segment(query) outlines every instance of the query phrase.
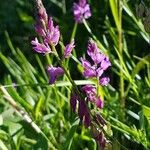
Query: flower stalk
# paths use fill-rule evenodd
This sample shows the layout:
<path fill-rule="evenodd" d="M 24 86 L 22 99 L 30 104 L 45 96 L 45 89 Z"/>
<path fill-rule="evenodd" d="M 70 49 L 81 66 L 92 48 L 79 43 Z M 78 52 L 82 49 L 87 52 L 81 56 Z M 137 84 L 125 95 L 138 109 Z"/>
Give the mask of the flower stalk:
<path fill-rule="evenodd" d="M 124 111 L 125 107 L 124 92 L 124 84 L 123 69 L 122 71 L 123 67 L 122 61 L 123 59 L 123 51 L 122 36 L 122 1 L 120 0 L 118 0 L 118 11 L 119 9 L 118 14 L 119 23 L 118 32 L 118 49 L 122 60 L 120 60 L 121 67 L 120 72 L 120 98 L 121 114 L 121 119 L 123 122 L 124 118 L 124 114 L 125 116 Z"/>

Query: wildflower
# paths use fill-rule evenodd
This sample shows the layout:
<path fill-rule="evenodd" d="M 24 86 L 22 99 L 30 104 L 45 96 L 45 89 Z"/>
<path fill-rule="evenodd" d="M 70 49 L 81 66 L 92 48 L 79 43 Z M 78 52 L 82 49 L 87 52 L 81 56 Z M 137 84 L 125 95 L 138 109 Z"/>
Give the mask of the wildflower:
<path fill-rule="evenodd" d="M 104 104 L 103 100 L 100 98 L 100 96 L 96 99 L 96 103 L 95 101 L 97 107 L 101 109 L 103 108 Z"/>
<path fill-rule="evenodd" d="M 103 108 L 104 104 L 101 98 L 99 97 L 101 96 L 98 96 L 96 91 L 96 87 L 92 85 L 87 85 L 83 86 L 81 90 L 84 92 L 85 92 L 85 93 L 87 97 L 90 102 L 95 103 L 95 105 L 99 108 Z"/>
<path fill-rule="evenodd" d="M 43 37 L 47 36 L 46 35 L 44 28 L 40 26 L 42 25 L 38 24 L 37 24 L 33 27 L 35 27 L 35 30 L 37 34 Z"/>
<path fill-rule="evenodd" d="M 45 42 L 50 44 L 51 45 L 56 46 L 58 43 L 60 37 L 60 33 L 59 28 L 57 25 L 56 27 L 54 26 L 52 17 L 50 17 L 48 23 L 48 25 L 46 33 L 46 37 L 44 39 Z"/>
<path fill-rule="evenodd" d="M 94 86 L 90 85 L 86 85 L 82 87 L 82 91 L 85 92 L 88 98 L 91 102 L 94 102 L 96 98 L 96 88 Z"/>
<path fill-rule="evenodd" d="M 85 127 L 89 127 L 91 123 L 91 118 L 89 112 L 90 111 L 86 111 L 85 115 L 84 116 L 84 123 Z"/>
<path fill-rule="evenodd" d="M 74 113 L 76 109 L 77 101 L 78 97 L 76 93 L 72 93 L 71 96 L 70 101 L 70 105 L 72 109 L 72 110 Z"/>
<path fill-rule="evenodd" d="M 66 45 L 64 52 L 64 57 L 66 58 L 70 57 L 72 51 L 75 46 L 74 44 L 74 40 L 72 40 L 72 42 Z"/>
<path fill-rule="evenodd" d="M 51 50 L 48 44 L 46 43 L 39 43 L 38 39 L 36 37 L 35 40 L 32 40 L 31 43 L 33 46 L 33 48 L 36 52 L 45 54 L 46 53 L 50 53 L 51 51 Z"/>
<path fill-rule="evenodd" d="M 108 57 L 106 55 L 103 60 L 101 62 L 101 68 L 105 71 L 110 65 L 111 67 L 111 64 Z"/>
<path fill-rule="evenodd" d="M 47 12 L 46 14 L 46 10 L 43 5 L 41 0 L 36 0 L 37 14 L 38 18 L 37 16 L 37 22 L 35 26 L 35 31 L 36 31 L 38 35 L 42 37 L 42 42 L 43 42 L 42 44 L 38 42 L 37 37 L 34 42 L 33 40 L 31 43 L 31 44 L 36 47 L 33 47 L 33 48 L 36 52 L 41 53 L 49 53 L 50 51 L 50 49 L 48 45 L 52 46 L 56 46 L 57 45 L 59 41 L 60 35 L 59 27 L 58 26 L 54 26 L 53 20 L 52 17 L 48 17 Z"/>
<path fill-rule="evenodd" d="M 79 104 L 78 113 L 80 120 L 83 120 L 83 118 L 87 110 L 86 104 L 85 104 L 84 100 L 79 99 Z"/>
<path fill-rule="evenodd" d="M 97 139 L 97 143 L 99 144 L 101 150 L 104 150 L 105 148 L 106 143 L 106 139 L 103 133 L 104 132 L 100 132 L 100 133 Z"/>
<path fill-rule="evenodd" d="M 86 0 L 79 0 L 79 2 L 78 3 L 74 3 L 73 5 L 73 9 L 74 17 L 76 22 L 81 23 L 83 22 L 83 19 L 89 19 L 87 18 L 91 17 L 91 13 L 89 5 Z"/>
<path fill-rule="evenodd" d="M 83 75 L 87 78 L 94 78 L 94 77 L 99 79 L 99 84 L 103 85 L 107 85 L 109 82 L 109 78 L 107 77 L 101 79 L 101 77 L 105 70 L 110 66 L 111 66 L 111 64 L 108 57 L 101 53 L 96 44 L 97 43 L 94 43 L 91 39 L 88 43 L 87 54 L 89 55 L 93 62 L 91 63 L 87 60 L 82 58 L 80 59 L 84 70 Z"/>
<path fill-rule="evenodd" d="M 48 18 L 48 17 L 45 7 L 43 5 L 42 0 L 36 0 L 37 16 L 37 19 L 39 23 L 40 23 L 44 25 L 45 23 L 46 26 Z M 44 23 L 44 24 L 43 24 L 43 23 Z"/>
<path fill-rule="evenodd" d="M 57 78 L 58 77 L 64 74 L 64 72 L 62 68 L 60 67 L 56 67 L 50 66 L 52 67 L 47 67 L 47 73 L 48 73 L 50 77 L 49 84 L 54 84 Z"/>
<path fill-rule="evenodd" d="M 95 66 L 92 66 L 90 62 L 85 59 L 81 58 L 80 60 L 81 60 L 82 65 L 84 69 L 83 75 L 87 78 L 97 77 L 96 76 L 96 70 Z"/>
<path fill-rule="evenodd" d="M 110 80 L 110 78 L 108 77 L 104 77 L 99 80 L 99 84 L 104 85 L 102 86 L 107 86 Z"/>
<path fill-rule="evenodd" d="M 95 64 L 99 64 L 103 59 L 104 61 L 105 55 L 101 53 L 100 52 L 96 44 L 97 43 L 94 43 L 91 39 L 88 43 L 87 53 L 91 58 Z"/>

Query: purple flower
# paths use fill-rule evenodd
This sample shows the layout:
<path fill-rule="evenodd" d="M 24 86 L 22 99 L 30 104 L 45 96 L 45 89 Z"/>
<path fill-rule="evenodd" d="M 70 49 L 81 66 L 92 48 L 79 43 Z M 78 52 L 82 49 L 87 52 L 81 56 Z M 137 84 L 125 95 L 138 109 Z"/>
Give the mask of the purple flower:
<path fill-rule="evenodd" d="M 110 80 L 110 78 L 108 77 L 104 77 L 99 80 L 99 84 L 101 84 L 103 86 L 107 86 Z"/>
<path fill-rule="evenodd" d="M 87 111 L 87 108 L 84 100 L 79 99 L 79 103 L 78 114 L 81 121 L 83 120 L 83 118 Z"/>
<path fill-rule="evenodd" d="M 70 101 L 70 105 L 72 109 L 73 113 L 74 111 L 75 113 L 76 107 L 78 96 L 75 94 L 77 93 L 72 93 L 71 96 Z"/>
<path fill-rule="evenodd" d="M 99 108 L 103 108 L 104 107 L 104 103 L 102 99 L 99 97 L 98 97 L 96 101 L 96 106 Z"/>
<path fill-rule="evenodd" d="M 46 34 L 43 28 L 40 24 L 36 24 L 35 27 L 34 25 L 36 33 L 43 37 L 47 36 L 46 35 Z"/>
<path fill-rule="evenodd" d="M 89 40 L 88 44 L 87 53 L 91 58 L 95 64 L 99 64 L 101 61 L 102 63 L 102 61 L 105 57 L 105 55 L 101 53 L 100 52 L 100 51 L 97 46 L 96 43 L 95 43 L 91 40 Z"/>
<path fill-rule="evenodd" d="M 36 0 L 36 2 L 37 14 L 38 18 L 37 18 L 39 23 L 47 25 L 45 24 L 47 24 L 48 16 L 46 10 L 43 5 L 42 0 Z"/>
<path fill-rule="evenodd" d="M 50 77 L 49 84 L 54 84 L 58 76 L 60 76 L 64 74 L 64 70 L 60 67 L 56 67 L 50 66 L 52 67 L 47 67 L 47 73 L 48 73 Z"/>
<path fill-rule="evenodd" d="M 107 77 L 101 79 L 101 77 L 105 70 L 110 66 L 111 66 L 111 64 L 108 57 L 101 53 L 96 44 L 94 41 L 90 40 L 88 43 L 87 54 L 91 57 L 93 65 L 87 60 L 82 58 L 80 59 L 84 70 L 83 75 L 87 78 L 92 78 L 94 77 L 99 79 L 99 84 L 103 85 L 107 85 L 110 80 L 108 79 L 110 78 L 105 78 Z"/>
<path fill-rule="evenodd" d="M 66 45 L 64 52 L 64 57 L 66 58 L 70 57 L 72 51 L 75 46 L 74 44 L 74 40 L 72 40 L 72 42 Z"/>
<path fill-rule="evenodd" d="M 96 77 L 96 72 L 95 68 L 96 70 L 95 66 L 91 66 L 90 62 L 82 58 L 80 59 L 82 64 L 82 65 L 84 69 L 83 75 L 88 78 Z"/>
<path fill-rule="evenodd" d="M 76 22 L 81 23 L 83 22 L 83 19 L 89 19 L 87 18 L 91 17 L 91 13 L 90 9 L 89 4 L 88 5 L 86 0 L 79 0 L 79 3 L 74 3 L 73 5 L 73 9 L 74 17 Z"/>
<path fill-rule="evenodd" d="M 105 70 L 110 66 L 111 66 L 111 64 L 108 57 L 106 55 L 105 60 L 104 58 L 101 63 L 101 67 L 104 71 Z"/>
<path fill-rule="evenodd" d="M 94 86 L 90 85 L 86 85 L 82 87 L 82 91 L 85 92 L 88 98 L 91 102 L 95 102 L 96 96 L 96 88 Z"/>
<path fill-rule="evenodd" d="M 52 17 L 50 17 L 48 22 L 48 26 L 45 39 L 44 40 L 45 42 L 50 44 L 51 45 L 56 46 L 58 43 L 60 37 L 60 33 L 59 28 L 57 25 L 55 28 L 53 22 Z"/>
<path fill-rule="evenodd" d="M 101 150 L 104 150 L 105 148 L 106 142 L 106 138 L 104 136 L 103 132 L 100 132 L 100 133 L 96 140 L 97 140 L 97 141 L 99 145 Z"/>
<path fill-rule="evenodd" d="M 32 40 L 31 43 L 33 46 L 33 48 L 36 52 L 46 54 L 46 53 L 50 53 L 51 51 L 51 50 L 47 43 L 39 43 L 37 38 L 34 39 L 36 40 Z"/>
<path fill-rule="evenodd" d="M 91 118 L 89 113 L 88 110 L 85 114 L 84 119 L 84 123 L 85 127 L 89 127 L 91 123 Z"/>

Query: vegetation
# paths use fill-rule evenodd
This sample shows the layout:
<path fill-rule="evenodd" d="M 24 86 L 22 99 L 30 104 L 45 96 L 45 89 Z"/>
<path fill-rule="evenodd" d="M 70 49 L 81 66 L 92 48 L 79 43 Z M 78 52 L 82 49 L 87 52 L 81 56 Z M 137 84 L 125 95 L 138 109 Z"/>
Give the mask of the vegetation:
<path fill-rule="evenodd" d="M 65 45 L 69 43 L 74 37 L 76 46 L 73 50 L 73 55 L 64 62 L 63 66 L 69 73 L 75 84 L 79 89 L 83 86 L 88 84 L 97 85 L 94 79 L 88 79 L 83 76 L 83 68 L 80 61 L 80 57 L 86 56 L 87 42 L 89 38 L 93 39 L 102 53 L 108 56 L 112 65 L 105 73 L 110 79 L 110 83 L 106 87 L 99 86 L 98 93 L 104 100 L 104 106 L 102 110 L 89 104 L 90 111 L 94 114 L 99 114 L 106 123 L 102 126 L 97 124 L 98 130 L 101 131 L 106 139 L 106 144 L 104 149 L 120 150 L 124 149 L 141 150 L 146 150 L 150 149 L 150 59 L 150 35 L 149 37 L 150 25 L 149 21 L 150 15 L 150 9 L 148 1 L 116 0 L 106 0 L 88 1 L 92 14 L 90 18 L 80 23 L 75 23 L 73 15 L 73 1 L 60 0 L 42 0 L 48 15 L 53 17 L 54 23 L 58 25 L 61 33 L 59 44 L 56 47 L 59 56 L 63 55 Z M 44 150 L 51 149 L 56 149 L 73 150 L 84 149 L 94 150 L 102 148 L 95 139 L 93 135 L 93 130 L 91 126 L 87 128 L 80 120 L 78 114 L 73 112 L 70 105 L 71 92 L 74 87 L 66 75 L 59 77 L 55 84 L 49 85 L 49 77 L 45 69 L 50 63 L 57 67 L 59 60 L 56 56 L 46 55 L 42 55 L 34 51 L 31 44 L 33 37 L 37 36 L 34 29 L 35 19 L 35 2 L 24 0 L 6 0 L 0 3 L 0 16 L 1 20 L 0 25 L 0 37 L 0 69 L 1 78 L 0 95 L 0 149 L 5 150 L 21 150 L 40 149 Z"/>

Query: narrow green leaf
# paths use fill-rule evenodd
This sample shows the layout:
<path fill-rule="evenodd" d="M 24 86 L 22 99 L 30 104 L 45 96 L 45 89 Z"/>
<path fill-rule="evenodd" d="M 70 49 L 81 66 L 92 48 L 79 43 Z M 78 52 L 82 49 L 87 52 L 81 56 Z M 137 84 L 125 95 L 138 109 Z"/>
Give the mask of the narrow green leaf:
<path fill-rule="evenodd" d="M 120 27 L 119 22 L 118 9 L 117 1 L 115 0 L 109 0 L 110 5 L 113 17 L 117 28 L 118 30 Z"/>
<path fill-rule="evenodd" d="M 37 120 L 40 114 L 43 102 L 44 101 L 42 96 L 41 96 L 37 103 L 35 107 L 35 119 Z"/>
<path fill-rule="evenodd" d="M 76 131 L 77 127 L 79 123 L 79 120 L 76 120 L 71 127 L 68 134 L 65 144 L 63 148 L 65 150 L 71 150 L 71 146 L 74 135 Z"/>

